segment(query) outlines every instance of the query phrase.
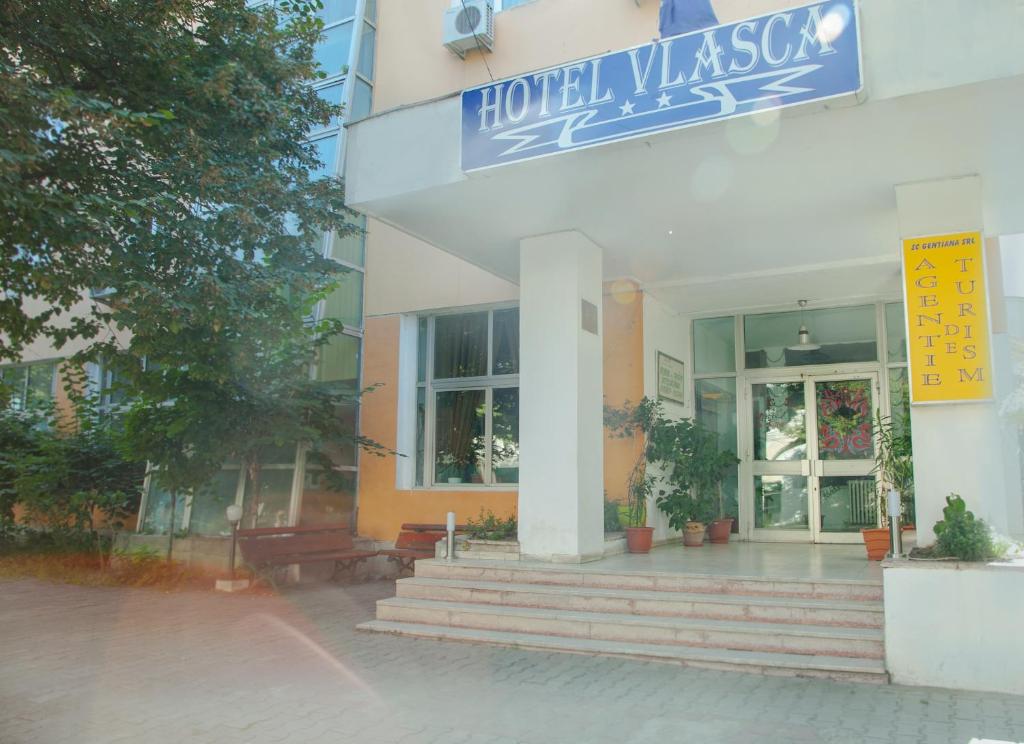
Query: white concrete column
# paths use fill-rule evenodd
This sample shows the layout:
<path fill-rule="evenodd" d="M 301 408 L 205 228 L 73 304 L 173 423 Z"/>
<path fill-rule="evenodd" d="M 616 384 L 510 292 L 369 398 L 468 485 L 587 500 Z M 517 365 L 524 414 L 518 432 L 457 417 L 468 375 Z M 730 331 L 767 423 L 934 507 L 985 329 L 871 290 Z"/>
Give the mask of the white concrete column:
<path fill-rule="evenodd" d="M 994 402 L 912 405 L 911 416 L 914 457 L 916 511 L 918 544 L 927 545 L 934 541 L 933 525 L 941 519 L 946 496 L 952 492 L 959 493 L 965 500 L 969 509 L 1000 532 L 1008 532 L 1007 500 L 1009 493 L 998 409 Z M 976 230 L 984 233 L 982 214 L 982 190 L 980 177 L 971 176 L 942 180 L 896 185 L 900 238 L 905 238 Z M 1001 290 L 989 280 L 987 286 L 990 295 Z"/>
<path fill-rule="evenodd" d="M 580 562 L 600 558 L 603 551 L 603 391 L 602 352 L 602 250 L 579 232 L 565 232 L 524 239 L 520 244 L 520 437 L 519 538 L 524 556 L 564 562 Z"/>

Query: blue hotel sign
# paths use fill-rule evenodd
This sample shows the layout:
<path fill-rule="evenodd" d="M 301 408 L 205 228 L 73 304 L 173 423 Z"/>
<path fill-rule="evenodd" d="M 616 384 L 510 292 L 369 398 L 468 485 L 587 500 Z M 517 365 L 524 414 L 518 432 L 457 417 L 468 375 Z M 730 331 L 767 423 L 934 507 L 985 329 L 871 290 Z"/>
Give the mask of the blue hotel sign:
<path fill-rule="evenodd" d="M 855 0 L 835 0 L 789 9 L 739 22 L 713 27 L 470 89 L 462 92 L 462 169 L 471 171 L 740 116 L 761 110 L 780 108 L 854 93 L 862 88 L 859 33 Z"/>

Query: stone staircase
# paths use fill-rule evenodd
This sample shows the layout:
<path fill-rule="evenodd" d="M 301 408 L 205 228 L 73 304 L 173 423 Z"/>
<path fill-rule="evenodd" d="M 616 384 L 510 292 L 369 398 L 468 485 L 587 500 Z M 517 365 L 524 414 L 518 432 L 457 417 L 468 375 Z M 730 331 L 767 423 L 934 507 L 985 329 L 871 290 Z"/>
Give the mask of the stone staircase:
<path fill-rule="evenodd" d="M 881 683 L 889 682 L 884 663 L 882 587 L 880 582 L 843 580 L 742 578 L 699 574 L 602 572 L 594 568 L 513 564 L 496 566 L 493 562 L 418 560 L 414 577 L 397 581 L 397 596 L 377 602 L 377 619 L 360 625 L 360 629 L 418 637 L 494 644 L 513 647 L 607 655 L 678 663 L 689 666 Z"/>

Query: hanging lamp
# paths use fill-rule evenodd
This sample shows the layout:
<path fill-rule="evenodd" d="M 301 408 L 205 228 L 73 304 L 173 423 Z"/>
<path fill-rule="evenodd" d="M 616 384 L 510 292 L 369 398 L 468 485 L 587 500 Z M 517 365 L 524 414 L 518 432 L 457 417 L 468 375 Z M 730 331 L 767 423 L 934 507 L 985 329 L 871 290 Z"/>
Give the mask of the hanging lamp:
<path fill-rule="evenodd" d="M 813 341 L 804 321 L 804 317 L 807 300 L 802 299 L 797 302 L 801 310 L 801 324 L 798 333 L 798 342 L 787 347 L 788 350 L 795 351 L 815 351 L 820 350 L 821 346 Z"/>

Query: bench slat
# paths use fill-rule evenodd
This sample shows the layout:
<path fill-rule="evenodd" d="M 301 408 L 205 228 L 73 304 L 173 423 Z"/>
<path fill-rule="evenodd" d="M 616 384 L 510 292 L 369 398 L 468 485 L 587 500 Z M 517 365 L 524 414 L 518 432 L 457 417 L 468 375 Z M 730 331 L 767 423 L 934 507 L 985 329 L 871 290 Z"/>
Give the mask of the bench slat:
<path fill-rule="evenodd" d="M 377 555 L 377 551 L 340 551 L 338 552 L 287 554 L 271 557 L 263 561 L 263 565 L 290 565 L 294 564 L 362 559 L 373 557 Z"/>
<path fill-rule="evenodd" d="M 288 527 L 263 527 L 247 529 L 238 529 L 238 538 L 283 535 L 295 535 L 311 533 L 336 532 L 351 533 L 351 526 L 347 523 L 336 523 L 328 525 L 294 526 Z"/>
<path fill-rule="evenodd" d="M 339 533 L 321 533 L 316 534 L 290 535 L 259 537 L 247 537 L 239 541 L 243 556 L 250 561 L 258 561 L 277 556 L 283 555 L 333 551 L 337 552 L 350 550 L 355 546 L 351 535 Z"/>
<path fill-rule="evenodd" d="M 441 532 L 424 532 L 404 531 L 399 534 L 394 547 L 397 549 L 411 549 L 425 551 L 433 551 L 436 543 L 441 540 L 445 539 L 445 533 Z"/>

